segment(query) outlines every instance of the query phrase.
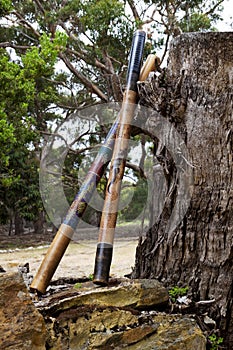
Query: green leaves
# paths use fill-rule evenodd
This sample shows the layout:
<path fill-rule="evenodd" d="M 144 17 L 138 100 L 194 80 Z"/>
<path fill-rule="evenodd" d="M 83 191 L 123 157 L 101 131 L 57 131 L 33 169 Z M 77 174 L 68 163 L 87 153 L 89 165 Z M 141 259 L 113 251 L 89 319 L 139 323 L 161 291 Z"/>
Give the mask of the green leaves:
<path fill-rule="evenodd" d="M 219 344 L 220 346 L 223 342 L 223 338 L 222 337 L 218 337 L 216 334 L 211 334 L 213 335 L 209 335 L 208 338 L 211 344 L 211 346 L 210 350 L 216 350 L 220 349 Z"/>
<path fill-rule="evenodd" d="M 212 24 L 211 20 L 207 14 L 199 13 L 192 13 L 189 18 L 188 21 L 184 18 L 180 23 L 180 28 L 181 26 L 182 31 L 187 32 L 206 31 L 211 29 Z"/>
<path fill-rule="evenodd" d="M 169 290 L 168 292 L 171 299 L 171 301 L 175 303 L 178 297 L 179 297 L 183 296 L 187 294 L 189 288 L 187 287 L 189 286 L 183 287 L 181 287 L 175 286 L 170 289 Z"/>
<path fill-rule="evenodd" d="M 4 206 L 15 211 L 27 220 L 35 220 L 38 214 L 42 209 L 42 205 L 39 190 L 38 167 L 39 166 L 37 157 L 39 151 L 40 137 L 37 130 L 47 123 L 42 117 L 47 117 L 45 110 L 56 97 L 56 88 L 53 84 L 46 82 L 46 79 L 51 79 L 54 73 L 54 68 L 59 51 L 65 49 L 67 38 L 65 34 L 57 31 L 52 39 L 51 35 L 42 34 L 38 46 L 33 46 L 23 53 L 17 61 L 12 61 L 9 55 L 3 50 L 0 51 L 0 141 L 1 145 L 0 154 L 0 191 L 2 195 Z"/>
<path fill-rule="evenodd" d="M 121 199 L 122 203 L 128 203 L 128 205 L 124 207 L 119 214 L 119 217 L 122 222 L 124 221 L 129 222 L 133 220 L 136 220 L 139 215 L 143 212 L 144 206 L 144 205 L 147 201 L 148 192 L 147 183 L 144 179 L 139 179 L 135 185 L 129 182 L 127 187 L 126 183 L 124 188 L 124 185 L 121 192 Z"/>
<path fill-rule="evenodd" d="M 54 71 L 54 65 L 57 59 L 59 51 L 61 51 L 65 48 L 67 41 L 67 36 L 59 31 L 55 33 L 55 37 L 51 40 L 51 35 L 46 35 L 48 34 L 43 33 L 40 38 L 39 46 L 34 46 L 30 49 L 21 57 L 24 68 L 24 71 L 27 78 L 31 79 L 35 79 L 41 76 L 47 77 L 52 75 Z"/>
<path fill-rule="evenodd" d="M 120 17 L 124 15 L 124 5 L 121 1 L 115 0 L 92 0 L 90 1 L 83 1 L 82 7 L 83 15 L 81 18 L 81 22 L 84 27 L 84 30 L 89 30 L 96 33 L 98 35 L 102 33 L 106 33 L 108 29 L 114 29 L 109 27 L 115 25 L 120 21 Z"/>
<path fill-rule="evenodd" d="M 0 16 L 3 16 L 9 13 L 10 13 L 10 12 L 13 8 L 12 1 L 10 0 L 0 0 Z"/>
<path fill-rule="evenodd" d="M 0 152 L 0 166 L 8 166 L 9 164 L 9 153 L 12 147 L 16 142 L 16 139 L 14 135 L 14 128 L 12 124 L 7 121 L 6 115 L 0 108 L 0 145 L 1 143 Z"/>

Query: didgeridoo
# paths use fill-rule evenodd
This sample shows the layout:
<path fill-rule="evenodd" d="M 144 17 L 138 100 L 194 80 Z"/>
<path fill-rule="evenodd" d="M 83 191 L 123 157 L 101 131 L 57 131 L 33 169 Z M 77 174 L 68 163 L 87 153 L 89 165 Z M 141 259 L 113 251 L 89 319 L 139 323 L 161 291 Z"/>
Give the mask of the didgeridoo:
<path fill-rule="evenodd" d="M 92 165 L 88 172 L 80 189 L 70 207 L 63 222 L 60 226 L 38 270 L 30 286 L 31 291 L 36 291 L 39 293 L 44 294 L 71 240 L 76 229 L 80 219 L 83 215 L 90 200 L 103 174 L 111 159 L 118 121 L 118 118 L 111 128 Z"/>
<path fill-rule="evenodd" d="M 80 219 L 83 215 L 88 204 L 95 190 L 95 189 L 111 159 L 115 138 L 119 120 L 119 115 L 116 121 L 115 121 L 110 130 L 93 163 L 85 178 L 83 183 L 70 208 L 64 220 L 56 234 L 34 278 L 30 287 L 32 291 L 36 291 L 39 293 L 44 294 L 72 238 L 75 230 L 76 229 Z M 144 81 L 148 76 L 150 72 L 156 69 L 156 61 L 159 59 L 154 55 L 150 54 L 142 68 L 139 81 Z"/>
<path fill-rule="evenodd" d="M 145 39 L 145 31 L 137 30 L 134 35 L 130 54 L 127 78 L 126 87 L 124 94 L 122 107 L 120 112 L 119 123 L 117 129 L 110 169 L 109 177 L 106 190 L 100 225 L 99 236 L 96 253 L 93 283 L 104 286 L 108 284 L 110 267 L 112 258 L 114 236 L 117 218 L 122 179 L 124 175 L 125 164 L 131 130 L 131 124 L 138 98 L 137 89 L 137 83 L 139 79 L 142 58 L 143 54 Z"/>

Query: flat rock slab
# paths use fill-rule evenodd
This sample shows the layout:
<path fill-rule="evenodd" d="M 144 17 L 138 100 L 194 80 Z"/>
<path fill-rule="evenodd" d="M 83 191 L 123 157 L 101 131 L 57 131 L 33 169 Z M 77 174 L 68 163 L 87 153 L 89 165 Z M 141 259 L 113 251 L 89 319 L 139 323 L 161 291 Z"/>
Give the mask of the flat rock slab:
<path fill-rule="evenodd" d="M 140 280 L 121 279 L 117 280 L 113 280 L 108 287 L 100 287 L 96 286 L 92 283 L 84 283 L 78 286 L 79 288 L 73 288 L 67 291 L 59 293 L 54 296 L 49 297 L 36 303 L 37 308 L 45 315 L 56 316 L 66 310 L 76 307 L 85 305 L 94 306 L 111 307 L 111 306 L 124 308 L 129 307 L 137 309 L 147 309 L 157 307 L 165 304 L 169 301 L 169 296 L 167 290 L 161 283 L 156 280 Z"/>

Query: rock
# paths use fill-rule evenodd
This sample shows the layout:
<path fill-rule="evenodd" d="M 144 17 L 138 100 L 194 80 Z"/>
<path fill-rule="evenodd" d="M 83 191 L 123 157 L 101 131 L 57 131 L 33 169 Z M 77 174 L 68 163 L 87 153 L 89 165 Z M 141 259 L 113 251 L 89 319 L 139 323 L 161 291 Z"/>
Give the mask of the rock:
<path fill-rule="evenodd" d="M 189 316 L 173 315 L 169 315 L 161 313 L 152 317 L 155 324 L 157 324 L 157 332 L 148 338 L 143 340 L 138 344 L 128 347 L 128 349 L 137 350 L 150 350 L 154 349 L 159 350 L 206 350 L 206 340 L 201 330 L 197 325 L 195 320 Z"/>
<path fill-rule="evenodd" d="M 47 325 L 50 336 L 47 341 L 46 345 L 46 349 L 54 350 L 66 348 L 72 350 L 86 349 L 90 350 L 99 349 L 120 349 L 125 348 L 135 350 L 148 350 L 152 349 L 161 350 L 206 350 L 206 340 L 203 334 L 194 319 L 180 315 L 168 315 L 164 313 L 158 313 L 152 317 L 149 313 L 142 318 L 140 311 L 136 316 L 132 311 L 110 308 L 89 310 L 87 308 L 77 310 L 76 315 L 60 315 L 57 319 L 47 318 Z"/>
<path fill-rule="evenodd" d="M 215 320 L 214 320 L 207 315 L 205 315 L 204 320 L 203 320 L 205 324 L 209 326 L 210 327 L 214 328 L 216 327 L 216 323 Z"/>
<path fill-rule="evenodd" d="M 0 348 L 6 350 L 33 350 L 45 350 L 45 339 L 46 331 L 44 319 L 35 307 L 31 299 L 21 275 L 17 273 L 6 273 L 1 275 L 0 282 Z"/>
<path fill-rule="evenodd" d="M 113 280 L 108 288 L 95 287 L 92 282 L 84 283 L 77 289 L 72 287 L 67 291 L 63 291 L 50 296 L 42 296 L 39 302 L 35 300 L 33 305 L 30 295 L 20 274 L 6 274 L 0 280 L 0 349 L 9 350 L 61 350 L 65 349 L 74 350 L 95 350 L 99 349 L 108 350 L 114 349 L 119 350 L 125 348 L 135 350 L 166 350 L 204 350 L 206 345 L 205 338 L 195 321 L 191 317 L 179 315 L 169 315 L 158 311 L 168 300 L 168 294 L 165 288 L 156 280 Z M 36 309 L 35 305 L 39 308 L 40 312 Z"/>
<path fill-rule="evenodd" d="M 138 280 L 122 279 L 117 282 L 114 280 L 113 284 L 108 287 L 98 287 L 91 283 L 82 285 L 82 288 L 68 292 L 58 294 L 38 303 L 37 306 L 41 312 L 52 315 L 57 315 L 65 310 L 83 305 L 89 305 L 111 307 L 109 306 L 120 307 L 132 307 L 138 309 L 145 309 L 168 303 L 169 297 L 168 293 L 165 287 L 156 280 Z"/>
<path fill-rule="evenodd" d="M 6 272 L 4 268 L 0 265 L 0 273 L 5 273 Z"/>
<path fill-rule="evenodd" d="M 76 350 L 86 349 L 90 350 L 99 349 L 120 349 L 125 348 L 130 349 L 183 350 L 204 350 L 206 346 L 205 338 L 195 321 L 191 318 L 178 315 L 169 315 L 155 311 L 150 311 L 162 306 L 168 301 L 168 294 L 165 288 L 156 280 L 128 280 L 113 281 L 111 286 L 103 288 L 97 287 L 90 283 L 85 283 L 76 291 L 62 292 L 40 301 L 37 305 L 45 317 L 48 333 L 46 348 L 51 350 L 64 349 Z"/>
<path fill-rule="evenodd" d="M 33 276 L 30 272 L 29 263 L 24 263 L 26 264 L 20 265 L 18 267 L 18 272 L 22 275 L 24 282 L 27 287 L 28 290 L 30 290 L 30 286 L 32 282 L 33 278 Z"/>
<path fill-rule="evenodd" d="M 89 343 L 90 349 L 96 346 L 96 344 L 101 347 L 116 341 L 119 342 L 123 335 L 126 328 L 138 324 L 138 317 L 129 311 L 111 308 L 96 308 L 92 309 L 87 307 L 81 307 L 73 311 L 62 314 L 56 319 L 49 319 L 49 333 L 52 335 L 48 341 L 49 349 L 59 349 L 58 344 L 68 344 L 70 349 L 81 349 L 88 345 Z M 63 329 L 68 330 L 66 335 Z"/>

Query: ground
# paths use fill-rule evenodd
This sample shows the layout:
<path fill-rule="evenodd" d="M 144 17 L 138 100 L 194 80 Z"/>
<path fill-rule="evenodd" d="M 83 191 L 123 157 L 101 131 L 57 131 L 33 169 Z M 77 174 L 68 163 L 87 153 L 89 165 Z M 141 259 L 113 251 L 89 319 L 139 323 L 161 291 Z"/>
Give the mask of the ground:
<path fill-rule="evenodd" d="M 0 236 L 0 265 L 8 272 L 17 271 L 19 265 L 22 265 L 28 262 L 30 267 L 30 271 L 34 276 L 42 260 L 47 251 L 49 245 L 53 238 L 53 234 L 49 233 L 46 235 L 36 235 L 32 233 L 28 233 L 21 236 L 8 236 L 2 233 Z M 81 278 L 93 274 L 96 246 L 98 234 L 97 230 L 87 232 L 83 231 L 79 232 L 78 236 L 70 244 L 58 267 L 53 279 L 61 277 L 68 277 Z M 115 237 L 113 258 L 111 268 L 111 276 L 116 277 L 122 277 L 126 274 L 129 274 L 134 266 L 135 252 L 138 241 L 140 228 L 128 225 L 118 228 Z"/>

